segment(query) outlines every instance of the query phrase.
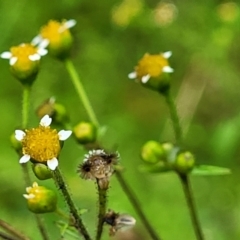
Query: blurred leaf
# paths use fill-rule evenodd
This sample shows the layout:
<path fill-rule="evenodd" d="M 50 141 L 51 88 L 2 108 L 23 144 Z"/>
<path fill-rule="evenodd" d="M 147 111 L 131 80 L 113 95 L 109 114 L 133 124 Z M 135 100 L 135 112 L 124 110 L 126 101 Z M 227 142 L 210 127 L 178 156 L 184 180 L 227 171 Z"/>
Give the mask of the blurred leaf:
<path fill-rule="evenodd" d="M 218 167 L 218 166 L 205 165 L 202 165 L 194 167 L 192 171 L 191 172 L 192 175 L 206 175 L 204 176 L 210 175 L 208 176 L 213 175 L 222 175 L 231 174 L 231 170 L 227 168 Z"/>
<path fill-rule="evenodd" d="M 154 164 L 143 164 L 139 166 L 139 170 L 140 172 L 157 173 L 161 173 L 171 171 L 171 169 L 163 162 L 157 162 L 159 163 L 152 165 Z"/>

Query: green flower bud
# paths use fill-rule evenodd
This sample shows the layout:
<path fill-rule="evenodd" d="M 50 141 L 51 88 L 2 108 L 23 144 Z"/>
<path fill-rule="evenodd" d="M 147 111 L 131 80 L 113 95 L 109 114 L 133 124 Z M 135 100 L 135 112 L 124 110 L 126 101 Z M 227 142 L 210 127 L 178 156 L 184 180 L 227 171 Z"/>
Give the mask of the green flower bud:
<path fill-rule="evenodd" d="M 23 195 L 27 200 L 27 204 L 30 211 L 34 213 L 42 213 L 53 212 L 56 210 L 57 202 L 57 198 L 56 193 L 42 186 L 37 186 L 39 185 L 35 182 L 34 182 L 32 187 L 28 187 L 26 188 L 27 194 L 23 194 Z"/>
<path fill-rule="evenodd" d="M 192 153 L 188 151 L 184 152 L 182 152 L 178 154 L 176 158 L 174 163 L 174 167 L 176 171 L 182 174 L 185 174 L 191 171 L 193 168 L 195 164 L 195 159 Z"/>
<path fill-rule="evenodd" d="M 156 163 L 162 160 L 165 160 L 165 152 L 162 146 L 159 142 L 153 141 L 147 141 L 142 148 L 141 152 L 141 156 L 144 161 L 150 163 Z"/>
<path fill-rule="evenodd" d="M 32 168 L 34 173 L 36 177 L 40 180 L 46 180 L 52 178 L 52 173 L 50 169 L 44 164 L 38 163 L 34 164 L 33 163 Z"/>
<path fill-rule="evenodd" d="M 80 144 L 84 144 L 91 143 L 95 142 L 95 141 L 97 137 L 97 130 L 96 126 L 89 122 L 80 122 L 79 124 L 74 127 L 73 132 L 77 140 Z"/>

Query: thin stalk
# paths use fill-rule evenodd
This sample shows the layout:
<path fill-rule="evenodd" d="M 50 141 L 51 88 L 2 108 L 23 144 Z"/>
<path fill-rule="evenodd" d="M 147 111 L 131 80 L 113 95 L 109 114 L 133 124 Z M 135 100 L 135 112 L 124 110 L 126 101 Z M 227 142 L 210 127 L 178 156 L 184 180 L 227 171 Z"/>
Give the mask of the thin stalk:
<path fill-rule="evenodd" d="M 97 231 L 96 240 L 100 240 L 102 235 L 103 230 L 104 218 L 104 217 L 106 213 L 107 194 L 107 190 L 106 188 L 102 189 L 100 184 L 99 183 L 97 179 L 98 193 L 98 198 L 99 196 L 98 202 L 99 206 L 98 221 Z"/>
<path fill-rule="evenodd" d="M 16 238 L 14 238 L 11 236 L 10 236 L 3 232 L 0 232 L 0 239 L 5 240 L 16 240 Z"/>
<path fill-rule="evenodd" d="M 198 220 L 196 208 L 194 202 L 193 195 L 191 189 L 189 180 L 187 175 L 185 175 L 179 174 L 179 176 L 183 189 L 187 203 L 189 211 L 194 229 L 196 237 L 199 240 L 204 240 L 204 237 L 201 229 L 199 220 Z"/>
<path fill-rule="evenodd" d="M 79 97 L 82 102 L 85 109 L 86 110 L 89 117 L 92 122 L 92 123 L 96 125 L 96 127 L 99 127 L 99 123 L 94 112 L 89 100 L 82 83 L 78 74 L 71 60 L 69 59 L 65 59 L 64 63 L 65 63 L 66 68 L 69 73 L 73 84 Z"/>
<path fill-rule="evenodd" d="M 0 228 L 4 229 L 7 232 L 12 235 L 16 237 L 20 240 L 31 240 L 26 236 L 22 234 L 22 233 L 17 230 L 12 226 L 6 222 L 0 219 Z"/>
<path fill-rule="evenodd" d="M 117 170 L 116 170 L 115 174 L 122 188 L 135 210 L 149 234 L 153 240 L 161 240 L 161 239 L 156 233 L 143 212 L 139 202 L 137 198 L 132 190 L 127 183 L 123 177 L 121 172 Z"/>
<path fill-rule="evenodd" d="M 167 102 L 170 113 L 170 115 L 172 122 L 175 134 L 176 140 L 177 143 L 181 142 L 182 138 L 182 129 L 180 125 L 180 121 L 178 115 L 175 103 L 172 96 L 170 92 L 170 90 L 167 90 L 164 94 L 166 101 Z"/>
<path fill-rule="evenodd" d="M 67 186 L 59 169 L 58 167 L 54 172 L 53 170 L 53 175 L 55 182 L 61 191 L 66 202 L 69 208 L 70 213 L 71 213 L 74 220 L 74 227 L 78 230 L 79 234 L 83 236 L 85 240 L 91 240 L 91 239 L 88 232 L 81 219 L 77 209 L 75 205 L 67 188 Z"/>
<path fill-rule="evenodd" d="M 28 85 L 24 85 L 23 88 L 22 110 L 22 129 L 25 130 L 28 124 L 29 112 L 30 95 L 31 87 Z M 45 228 L 40 217 L 36 214 L 35 213 L 35 217 L 37 224 L 39 230 L 43 240 L 47 240 L 49 239 Z M 21 164 L 23 172 L 25 183 L 26 186 L 30 186 L 31 184 L 31 180 L 29 172 L 28 165 L 26 164 Z"/>

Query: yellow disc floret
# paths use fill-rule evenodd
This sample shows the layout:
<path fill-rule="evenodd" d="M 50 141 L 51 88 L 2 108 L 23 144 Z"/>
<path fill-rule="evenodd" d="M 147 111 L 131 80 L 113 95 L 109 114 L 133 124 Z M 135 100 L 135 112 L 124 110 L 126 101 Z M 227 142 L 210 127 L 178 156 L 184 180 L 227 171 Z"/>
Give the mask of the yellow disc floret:
<path fill-rule="evenodd" d="M 155 55 L 145 54 L 141 60 L 139 62 L 135 69 L 137 76 L 137 78 L 141 79 L 143 76 L 150 75 L 150 77 L 157 77 L 161 75 L 164 67 L 169 66 L 168 60 L 161 54 Z"/>
<path fill-rule="evenodd" d="M 45 162 L 58 156 L 61 148 L 58 134 L 56 130 L 49 127 L 41 126 L 37 127 L 39 128 L 34 128 L 30 130 L 26 130 L 26 134 L 22 141 L 23 150 L 23 154 L 30 155 L 32 159 L 33 159 L 39 162 Z"/>

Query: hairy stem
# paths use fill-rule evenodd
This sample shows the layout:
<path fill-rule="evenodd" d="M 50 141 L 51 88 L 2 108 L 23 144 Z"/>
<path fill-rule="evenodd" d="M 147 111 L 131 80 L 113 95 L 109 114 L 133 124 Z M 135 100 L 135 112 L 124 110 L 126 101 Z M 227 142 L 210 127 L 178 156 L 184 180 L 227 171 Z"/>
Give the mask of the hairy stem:
<path fill-rule="evenodd" d="M 115 174 L 123 190 L 127 196 L 129 200 L 134 208 L 139 217 L 147 230 L 149 234 L 153 240 L 159 240 L 161 239 L 156 233 L 143 212 L 139 202 L 137 198 L 123 177 L 121 172 L 117 170 L 116 170 Z"/>
<path fill-rule="evenodd" d="M 196 207 L 195 206 L 193 196 L 191 189 L 189 180 L 187 175 L 185 175 L 179 174 L 179 176 L 183 189 L 187 203 L 189 211 L 194 229 L 196 237 L 199 240 L 203 240 L 204 238 L 197 215 Z"/>
<path fill-rule="evenodd" d="M 22 233 L 17 230 L 12 226 L 6 222 L 0 219 L 0 228 L 4 229 L 7 232 L 13 236 L 19 239 L 20 240 L 31 240 L 26 236 L 22 234 Z"/>
<path fill-rule="evenodd" d="M 166 101 L 167 102 L 170 113 L 170 115 L 172 122 L 175 134 L 176 142 L 179 143 L 181 142 L 182 138 L 182 129 L 180 125 L 180 121 L 178 115 L 175 103 L 169 89 L 164 94 Z"/>
<path fill-rule="evenodd" d="M 98 202 L 99 206 L 98 221 L 97 231 L 96 240 L 100 240 L 102 235 L 104 221 L 104 217 L 106 213 L 107 194 L 107 188 L 102 189 L 100 183 L 99 185 L 99 180 L 97 180 L 98 192 L 98 198 L 99 196 Z"/>
<path fill-rule="evenodd" d="M 84 238 L 86 240 L 91 240 L 91 239 L 88 232 L 81 219 L 78 213 L 78 211 L 75 205 L 67 188 L 67 186 L 65 182 L 59 169 L 58 167 L 54 172 L 53 170 L 53 176 L 56 184 L 61 191 L 66 202 L 69 208 L 69 210 L 74 220 L 74 226 L 78 231 Z"/>
<path fill-rule="evenodd" d="M 69 59 L 65 59 L 64 64 L 65 62 L 66 69 L 67 69 L 69 73 L 73 84 L 80 99 L 92 123 L 95 124 L 96 127 L 99 127 L 99 123 L 94 112 L 87 95 L 81 81 L 79 76 L 71 60 Z"/>

